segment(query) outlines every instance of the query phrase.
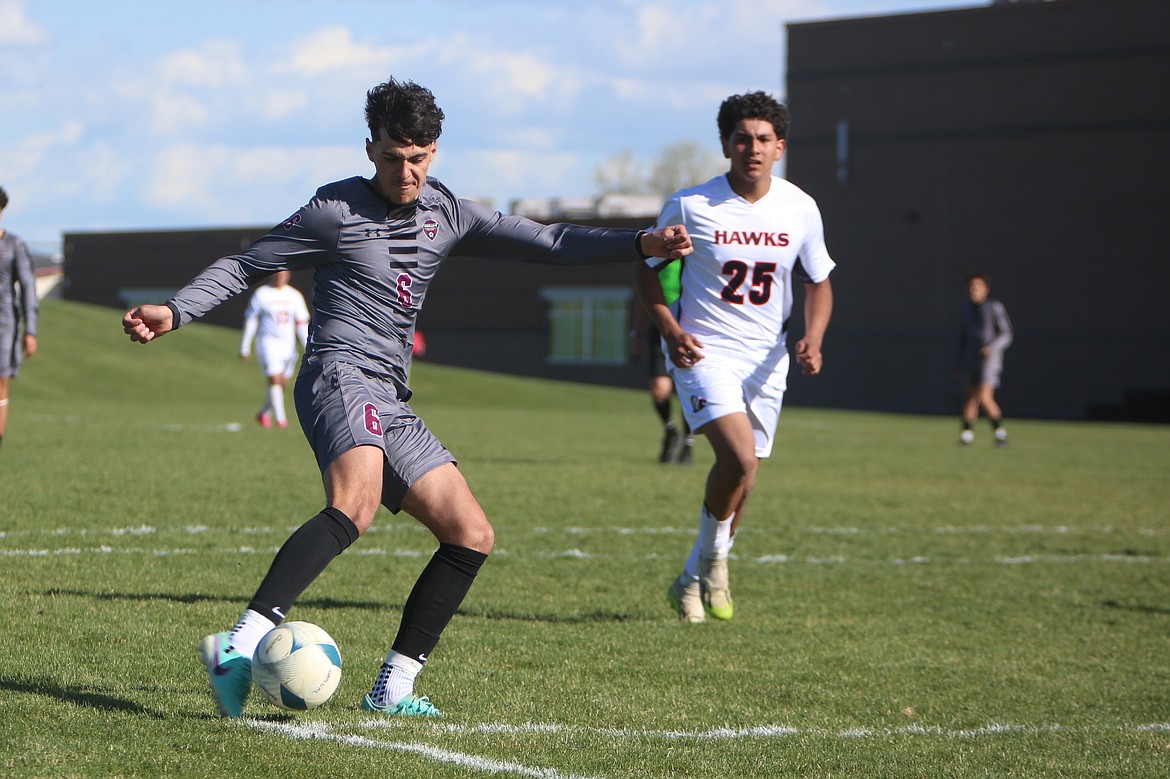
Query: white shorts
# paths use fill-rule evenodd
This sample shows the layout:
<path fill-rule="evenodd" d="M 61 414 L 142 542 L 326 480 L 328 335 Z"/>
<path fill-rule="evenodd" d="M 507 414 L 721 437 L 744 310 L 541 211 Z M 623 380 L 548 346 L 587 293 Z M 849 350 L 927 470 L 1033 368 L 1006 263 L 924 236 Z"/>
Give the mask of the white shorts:
<path fill-rule="evenodd" d="M 668 361 L 668 368 L 679 396 L 685 417 L 692 430 L 697 430 L 712 420 L 734 413 L 746 413 L 754 431 L 756 456 L 763 459 L 770 456 L 787 384 L 789 357 L 786 347 L 778 347 L 756 359 L 746 359 L 743 354 L 705 346 L 703 359 L 690 368 L 680 368 Z"/>
<path fill-rule="evenodd" d="M 291 347 L 285 342 L 278 339 L 258 338 L 256 342 L 256 353 L 258 362 L 264 376 L 282 375 L 286 378 L 292 378 L 298 362 L 298 355 L 295 346 Z"/>

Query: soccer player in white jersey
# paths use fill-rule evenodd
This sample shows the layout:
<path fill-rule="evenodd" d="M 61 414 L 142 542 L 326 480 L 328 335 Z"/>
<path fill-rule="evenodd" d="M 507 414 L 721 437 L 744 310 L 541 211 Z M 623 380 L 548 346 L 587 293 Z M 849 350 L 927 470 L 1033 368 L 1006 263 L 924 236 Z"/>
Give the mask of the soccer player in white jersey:
<path fill-rule="evenodd" d="M 813 199 L 790 182 L 772 175 L 772 168 L 785 152 L 788 109 L 761 91 L 727 98 L 720 107 L 717 124 L 729 172 L 668 198 L 658 224 L 684 224 L 695 248 L 683 261 L 680 298 L 668 307 L 654 275 L 663 261 L 652 259 L 635 267 L 635 284 L 639 297 L 663 336 L 664 351 L 690 427 L 710 441 L 716 460 L 707 477 L 697 537 L 682 572 L 669 587 L 668 597 L 682 620 L 702 623 L 707 615 L 727 621 L 733 614 L 727 560 L 762 458 L 769 457 L 787 383 L 789 360 L 787 338 L 795 283 L 804 285 L 804 327 L 794 351 L 804 373 L 815 375 L 822 371 L 822 344 L 834 302 L 828 274 L 836 267 L 825 246 L 821 216 Z"/>
<path fill-rule="evenodd" d="M 494 531 L 451 454 L 410 407 L 409 370 L 418 314 L 434 276 L 448 255 L 565 265 L 683 257 L 692 247 L 681 225 L 645 231 L 560 224 L 544 225 L 516 215 L 504 215 L 456 195 L 427 173 L 436 153 L 444 116 L 429 89 L 391 79 L 366 93 L 366 117 L 370 135 L 364 148 L 375 170 L 371 178 L 356 176 L 322 186 L 308 203 L 241 254 L 218 259 L 163 305 L 144 305 L 124 313 L 123 328 L 133 341 L 146 344 L 186 324 L 277 270 L 314 269 L 314 292 L 310 335 L 293 393 L 298 419 L 321 469 L 326 506 L 285 541 L 234 628 L 204 637 L 200 649 L 217 705 L 223 716 L 240 717 L 251 687 L 251 657 L 264 634 L 285 619 L 295 601 L 322 571 L 372 525 L 379 506 L 410 514 L 432 533 L 439 546 L 404 600 L 397 635 L 360 708 L 390 716 L 433 716 L 440 713 L 427 697 L 415 695 L 416 680 L 494 546 Z"/>
<path fill-rule="evenodd" d="M 280 271 L 272 275 L 269 283 L 258 288 L 254 293 L 245 312 L 245 321 L 240 350 L 240 359 L 245 361 L 249 358 L 254 338 L 259 363 L 267 382 L 265 400 L 256 417 L 261 426 L 268 428 L 274 423 L 283 430 L 287 425 L 284 398 L 285 386 L 294 373 L 298 357 L 297 342 L 303 347 L 307 344 L 309 313 L 304 297 L 296 288 L 290 285 L 291 271 Z"/>

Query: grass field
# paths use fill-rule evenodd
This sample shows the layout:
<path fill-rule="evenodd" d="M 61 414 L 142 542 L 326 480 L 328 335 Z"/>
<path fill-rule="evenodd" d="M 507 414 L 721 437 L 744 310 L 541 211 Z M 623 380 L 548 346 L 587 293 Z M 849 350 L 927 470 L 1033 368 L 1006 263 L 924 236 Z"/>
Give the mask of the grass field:
<path fill-rule="evenodd" d="M 497 529 L 497 547 L 418 685 L 447 715 L 438 721 L 379 721 L 356 708 L 392 638 L 408 590 L 434 545 L 408 517 L 387 514 L 307 591 L 291 616 L 324 626 L 340 644 L 346 671 L 338 697 L 316 712 L 288 716 L 254 697 L 241 721 L 216 718 L 195 647 L 201 635 L 231 626 L 286 535 L 323 505 L 317 471 L 299 430 L 261 430 L 251 420 L 263 388 L 255 365 L 236 362 L 237 332 L 196 325 L 145 348 L 123 338 L 115 311 L 49 300 L 44 306 L 40 353 L 12 385 L 11 421 L 0 455 L 0 597 L 8 608 L 0 638 L 0 775 L 16 777 L 584 777 L 1166 777 L 1170 770 L 1170 427 L 1011 421 L 1012 448 L 993 450 L 983 427 L 978 447 L 958 450 L 953 419 L 787 408 L 780 424 L 778 452 L 765 465 L 731 564 L 737 616 L 728 624 L 681 625 L 667 608 L 663 593 L 690 545 L 709 452 L 701 440 L 692 469 L 657 465 L 658 430 L 645 393 L 535 381 L 417 364 L 415 407 L 456 455 Z"/>

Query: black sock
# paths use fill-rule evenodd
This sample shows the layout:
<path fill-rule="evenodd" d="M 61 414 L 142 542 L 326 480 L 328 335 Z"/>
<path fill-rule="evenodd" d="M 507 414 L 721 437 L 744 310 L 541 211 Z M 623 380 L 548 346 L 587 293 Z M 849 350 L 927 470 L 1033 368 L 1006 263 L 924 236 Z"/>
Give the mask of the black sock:
<path fill-rule="evenodd" d="M 966 420 L 962 420 L 962 430 L 966 431 L 972 429 L 973 423 Z"/>
<path fill-rule="evenodd" d="M 670 418 L 671 414 L 671 402 L 669 398 L 660 402 L 655 401 L 654 404 L 655 409 L 662 421 L 668 428 L 672 428 L 673 424 Z"/>
<path fill-rule="evenodd" d="M 994 430 L 998 430 L 1002 425 L 1002 418 L 991 418 L 989 420 Z"/>
<path fill-rule="evenodd" d="M 473 549 L 442 543 L 416 582 L 404 606 L 400 627 L 392 646 L 393 650 L 424 663 L 438 642 L 441 634 L 463 601 L 487 555 Z"/>
<path fill-rule="evenodd" d="M 304 524 L 288 538 L 277 554 L 248 607 L 278 624 L 283 620 L 294 601 L 314 581 L 333 559 L 360 537 L 357 527 L 344 513 L 334 507 L 328 507 Z"/>

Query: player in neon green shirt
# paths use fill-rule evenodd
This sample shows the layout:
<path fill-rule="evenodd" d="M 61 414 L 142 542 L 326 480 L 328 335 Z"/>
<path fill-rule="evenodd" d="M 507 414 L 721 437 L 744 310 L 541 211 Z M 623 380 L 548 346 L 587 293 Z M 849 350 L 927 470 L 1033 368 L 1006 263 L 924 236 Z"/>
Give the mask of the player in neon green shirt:
<path fill-rule="evenodd" d="M 631 332 L 631 357 L 637 361 L 644 354 L 648 355 L 649 383 L 652 402 L 664 428 L 663 439 L 659 459 L 661 463 L 691 464 L 694 439 L 690 428 L 680 413 L 680 422 L 676 426 L 672 412 L 672 398 L 674 394 L 674 384 L 668 373 L 662 349 L 660 332 L 648 319 L 640 305 L 635 308 L 635 327 Z M 668 264 L 658 272 L 659 282 L 668 305 L 672 304 L 680 297 L 682 261 L 676 261 Z"/>

